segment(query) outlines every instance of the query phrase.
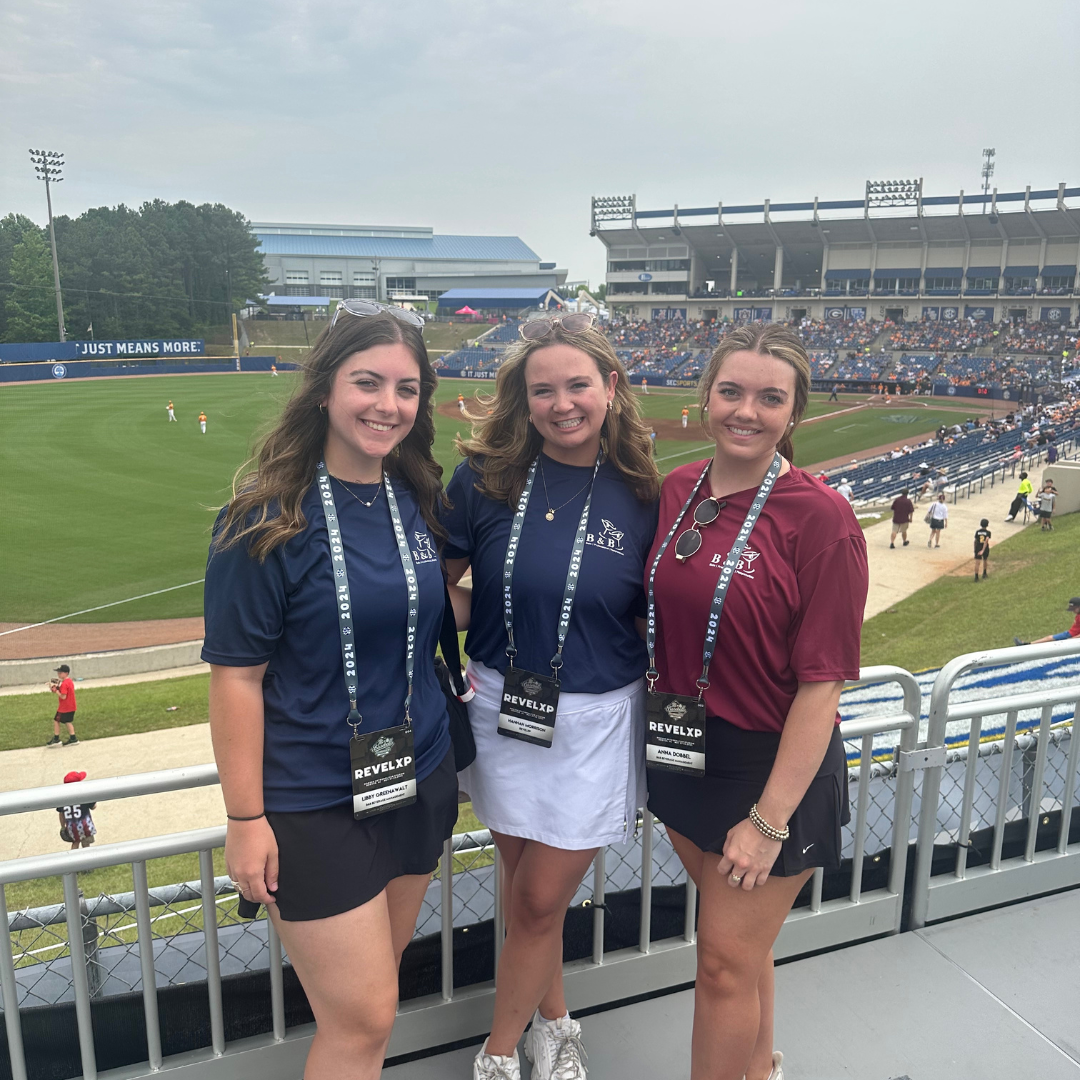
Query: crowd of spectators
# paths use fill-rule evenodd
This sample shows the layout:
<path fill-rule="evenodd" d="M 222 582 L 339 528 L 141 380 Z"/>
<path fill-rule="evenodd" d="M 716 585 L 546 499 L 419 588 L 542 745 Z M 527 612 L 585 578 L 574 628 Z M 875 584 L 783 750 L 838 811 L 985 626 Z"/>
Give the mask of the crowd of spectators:
<path fill-rule="evenodd" d="M 972 320 L 957 322 L 944 322 L 933 320 L 922 320 L 891 326 L 886 347 L 895 350 L 926 350 L 936 352 L 951 352 L 972 350 L 991 343 L 994 332 L 989 324 Z"/>
<path fill-rule="evenodd" d="M 1037 353 L 1060 356 L 1066 348 L 1072 353 L 1080 346 L 1080 330 L 1076 329 L 1071 330 L 1057 323 L 1032 322 L 1028 323 L 1020 322 L 1003 326 L 996 335 L 993 343 L 995 352 Z"/>
<path fill-rule="evenodd" d="M 864 320 L 819 320 L 803 319 L 796 328 L 807 349 L 859 350 L 869 347 L 881 331 L 881 326 Z"/>

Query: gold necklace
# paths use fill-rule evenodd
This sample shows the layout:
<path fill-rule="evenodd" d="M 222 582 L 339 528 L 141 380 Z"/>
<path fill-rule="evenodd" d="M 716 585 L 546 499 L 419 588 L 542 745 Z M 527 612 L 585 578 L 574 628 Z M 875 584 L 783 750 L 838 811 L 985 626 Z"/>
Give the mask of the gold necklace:
<path fill-rule="evenodd" d="M 556 511 L 563 508 L 578 497 L 592 482 L 592 477 L 570 498 L 558 507 L 552 508 L 551 502 L 546 483 L 546 477 L 544 471 L 542 456 L 540 458 L 540 470 L 545 493 L 545 497 L 548 507 L 545 517 L 547 521 L 553 521 L 555 517 Z"/>
<path fill-rule="evenodd" d="M 351 495 L 362 505 L 367 508 L 371 507 L 377 499 L 382 489 L 384 479 L 380 478 L 376 493 L 370 501 L 366 501 L 361 498 L 347 486 L 346 482 L 336 477 L 334 477 L 342 488 Z"/>

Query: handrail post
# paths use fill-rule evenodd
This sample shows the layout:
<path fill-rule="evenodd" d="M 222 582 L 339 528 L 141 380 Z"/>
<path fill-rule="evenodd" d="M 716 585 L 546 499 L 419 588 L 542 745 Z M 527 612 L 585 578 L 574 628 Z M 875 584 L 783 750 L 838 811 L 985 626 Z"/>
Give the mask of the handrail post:
<path fill-rule="evenodd" d="M 2 990 L 5 1025 L 12 1080 L 27 1080 L 27 1074 L 21 1024 L 20 1003 L 13 958 L 5 887 L 0 884 L 0 918 L 2 922 L 4 938 L 0 950 L 0 986 Z"/>
<path fill-rule="evenodd" d="M 601 847 L 594 858 L 593 869 L 593 893 L 592 897 L 593 919 L 592 923 L 593 941 L 592 955 L 594 964 L 599 965 L 603 963 L 605 939 L 605 901 L 606 879 L 605 848 Z"/>
<path fill-rule="evenodd" d="M 148 1060 L 152 1071 L 160 1071 L 162 1064 L 162 1052 L 157 995 L 156 972 L 150 911 L 146 862 L 140 860 L 132 864 L 134 893 L 141 974 L 144 1017 L 148 1049 Z"/>
<path fill-rule="evenodd" d="M 651 812 L 646 807 L 643 814 L 641 860 L 641 876 L 639 940 L 639 953 L 648 954 L 651 950 L 651 903 L 654 820 Z"/>
<path fill-rule="evenodd" d="M 211 1028 L 211 1041 L 214 1057 L 221 1057 L 224 1053 L 225 1046 L 219 947 L 218 940 L 217 913 L 212 850 L 200 850 L 199 857 L 201 882 L 204 943 Z"/>
<path fill-rule="evenodd" d="M 273 922 L 271 915 L 268 911 L 266 921 L 268 936 L 269 965 L 271 996 L 272 1031 L 275 1041 L 280 1042 L 284 1040 L 286 1031 L 283 977 L 283 957 L 282 944 Z"/>
<path fill-rule="evenodd" d="M 82 918 L 76 873 L 72 872 L 63 875 L 63 887 L 72 981 L 74 993 L 81 1063 L 83 1071 L 83 1080 L 97 1080 L 97 1072 L 89 989 L 82 933 Z"/>
<path fill-rule="evenodd" d="M 440 868 L 440 898 L 441 991 L 442 1001 L 449 1002 L 453 997 L 454 973 L 453 938 L 453 860 L 452 841 L 448 838 L 444 842 Z"/>

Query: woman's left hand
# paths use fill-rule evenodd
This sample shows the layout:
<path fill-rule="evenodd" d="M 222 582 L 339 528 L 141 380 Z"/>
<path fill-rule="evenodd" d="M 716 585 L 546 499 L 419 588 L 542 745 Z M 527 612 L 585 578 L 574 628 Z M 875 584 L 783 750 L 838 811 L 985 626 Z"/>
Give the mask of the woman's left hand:
<path fill-rule="evenodd" d="M 731 887 L 752 890 L 755 886 L 764 884 L 780 852 L 782 845 L 780 841 L 771 840 L 762 834 L 747 817 L 729 830 L 717 869 Z"/>

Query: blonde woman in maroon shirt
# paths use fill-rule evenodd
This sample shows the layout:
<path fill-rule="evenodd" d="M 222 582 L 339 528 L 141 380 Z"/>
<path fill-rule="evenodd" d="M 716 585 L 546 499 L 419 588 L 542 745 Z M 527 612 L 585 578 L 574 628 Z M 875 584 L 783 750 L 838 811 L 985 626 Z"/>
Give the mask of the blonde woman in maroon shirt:
<path fill-rule="evenodd" d="M 755 325 L 725 336 L 702 376 L 699 397 L 705 430 L 716 441 L 712 459 L 677 468 L 663 482 L 658 530 L 648 566 L 652 577 L 649 764 L 650 809 L 663 822 L 686 869 L 701 890 L 691 1080 L 782 1080 L 782 1055 L 773 1051 L 773 944 L 796 897 L 817 866 L 840 866 L 841 826 L 848 821 L 847 771 L 836 706 L 845 680 L 858 677 L 860 631 L 867 590 L 866 546 L 851 507 L 840 495 L 793 465 L 791 436 L 809 401 L 810 367 L 800 339 L 785 327 Z M 652 731 L 695 733 L 701 723 L 704 747 Z"/>

